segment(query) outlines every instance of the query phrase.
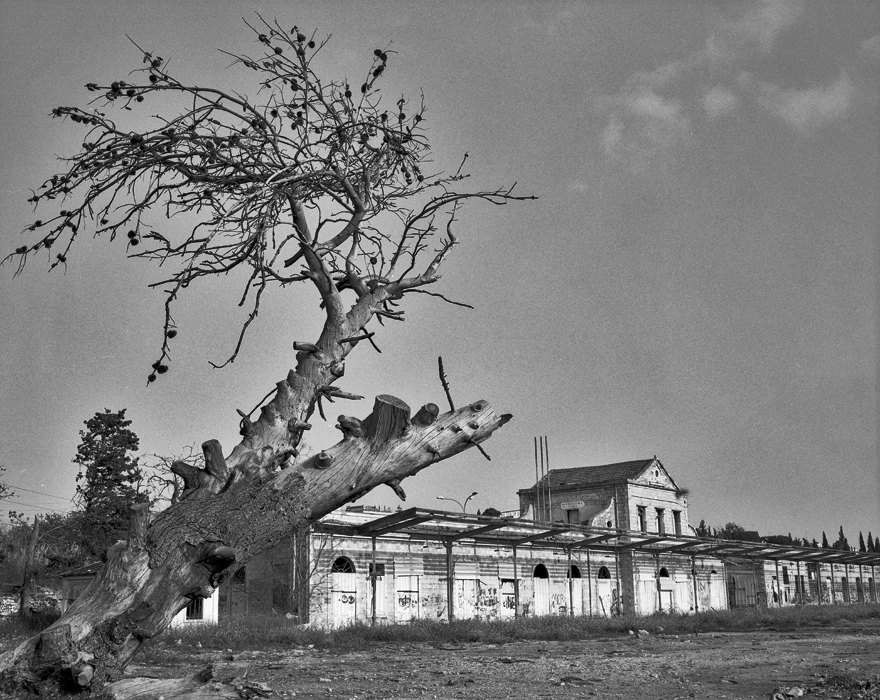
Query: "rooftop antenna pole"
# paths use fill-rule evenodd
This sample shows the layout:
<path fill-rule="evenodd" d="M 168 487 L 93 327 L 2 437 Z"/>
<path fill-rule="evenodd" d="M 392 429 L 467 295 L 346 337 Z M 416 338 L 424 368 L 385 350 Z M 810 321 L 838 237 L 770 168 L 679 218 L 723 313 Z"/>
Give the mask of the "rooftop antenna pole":
<path fill-rule="evenodd" d="M 543 505 L 541 518 L 543 523 L 545 519 L 544 512 L 549 509 L 548 506 L 546 490 L 546 473 L 544 461 L 544 450 L 543 437 L 539 435 L 539 444 L 540 462 L 542 478 L 542 489 L 541 487 Z"/>
<path fill-rule="evenodd" d="M 538 512 L 540 497 L 540 492 L 539 487 L 540 479 L 538 467 L 538 438 L 534 437 L 535 457 L 535 469 L 536 479 L 535 490 L 536 488 L 535 496 L 535 500 L 533 512 L 533 521 L 538 522 Z"/>
<path fill-rule="evenodd" d="M 546 458 L 545 462 L 547 475 L 547 497 L 548 521 L 552 520 L 551 511 L 552 513 L 552 502 L 551 495 L 552 497 L 549 475 L 550 468 L 549 463 L 549 451 L 548 436 L 544 436 L 544 447 Z"/>

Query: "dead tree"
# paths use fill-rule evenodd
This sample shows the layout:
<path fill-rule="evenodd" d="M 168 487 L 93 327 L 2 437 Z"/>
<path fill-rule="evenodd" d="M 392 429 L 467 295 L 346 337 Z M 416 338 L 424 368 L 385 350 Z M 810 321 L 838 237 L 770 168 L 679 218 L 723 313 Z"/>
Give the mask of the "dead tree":
<path fill-rule="evenodd" d="M 52 268 L 64 267 L 78 238 L 89 232 L 127 246 L 129 256 L 157 263 L 163 276 L 153 286 L 165 292 L 164 326 L 147 384 L 168 372 L 169 349 L 178 333 L 173 313 L 177 299 L 201 279 L 243 272 L 241 303 L 250 309 L 227 363 L 235 360 L 266 290 L 303 284 L 315 289 L 326 319 L 317 340 L 292 339 L 296 362 L 256 410 L 239 412 L 242 440 L 226 454 L 215 439 L 203 443 L 204 469 L 179 461 L 172 467 L 185 486 L 179 500 L 152 518 L 146 506 L 135 506 L 128 539 L 113 546 L 98 578 L 60 620 L 0 659 L 0 694 L 140 698 L 201 697 L 207 683 L 214 697 L 238 697 L 234 685 L 220 686 L 206 673 L 173 682 L 121 678 L 127 663 L 143 644 L 167 627 L 174 615 L 196 597 L 208 597 L 230 571 L 291 532 L 383 483 L 403 497 L 402 479 L 485 440 L 511 417 L 497 414 L 482 399 L 442 415 L 430 404 L 411 419 L 411 408 L 394 396 L 379 396 L 368 416 L 338 418 L 343 440 L 306 460 L 297 450 L 317 408 L 322 417 L 325 403 L 358 397 L 336 386 L 351 351 L 375 343 L 372 323 L 403 319 L 402 301 L 413 292 L 443 297 L 424 288 L 439 280 L 439 269 L 458 241 L 452 230 L 461 204 L 472 199 L 499 205 L 521 198 L 511 188 L 458 192 L 464 172 L 429 174 L 430 149 L 424 132 L 426 105 L 401 99 L 385 110 L 378 86 L 392 52 L 377 48 L 361 83 L 320 79 L 311 67 L 327 43 L 261 19 L 255 27 L 257 56 L 232 55 L 233 64 L 257 74 L 260 100 L 177 79 L 162 58 L 139 48 L 141 64 L 123 80 L 86 85 L 95 96 L 87 108 L 57 107 L 52 115 L 82 124 L 86 133 L 80 150 L 32 195 L 35 206 L 53 211 L 27 228 L 36 239 L 5 258 L 21 271 L 29 259 L 47 254 Z M 116 121 L 159 101 L 171 111 L 140 120 L 135 131 Z"/>

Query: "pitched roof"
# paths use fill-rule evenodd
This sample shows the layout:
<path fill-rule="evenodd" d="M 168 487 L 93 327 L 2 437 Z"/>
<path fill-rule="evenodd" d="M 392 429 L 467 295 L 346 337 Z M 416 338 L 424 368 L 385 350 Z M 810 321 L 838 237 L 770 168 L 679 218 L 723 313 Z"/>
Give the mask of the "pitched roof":
<path fill-rule="evenodd" d="M 522 491 L 530 491 L 538 487 L 546 487 L 549 480 L 549 490 L 554 491 L 596 485 L 602 483 L 621 483 L 637 477 L 650 465 L 655 462 L 656 458 L 646 459 L 603 465 L 551 470 L 546 474 L 535 484 Z"/>

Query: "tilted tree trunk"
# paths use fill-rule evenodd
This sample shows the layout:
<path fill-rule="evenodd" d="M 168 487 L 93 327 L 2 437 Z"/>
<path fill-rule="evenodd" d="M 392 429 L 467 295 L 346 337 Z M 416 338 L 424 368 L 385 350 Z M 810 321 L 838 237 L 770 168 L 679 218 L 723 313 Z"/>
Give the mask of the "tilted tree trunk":
<path fill-rule="evenodd" d="M 410 421 L 410 407 L 392 396 L 380 396 L 366 420 L 342 419 L 343 440 L 332 448 L 284 469 L 273 471 L 269 455 L 247 474 L 232 469 L 221 459 L 216 441 L 205 442 L 206 470 L 186 475 L 193 487 L 187 498 L 160 513 L 151 524 L 146 504 L 135 506 L 128 540 L 112 547 L 106 565 L 91 586 L 54 625 L 2 657 L 2 690 L 7 696 L 32 692 L 65 694 L 90 689 L 96 695 L 117 698 L 199 697 L 199 689 L 212 681 L 208 674 L 159 683 L 141 679 L 119 680 L 125 666 L 146 641 L 166 628 L 174 617 L 193 597 L 209 597 L 225 572 L 278 542 L 282 537 L 381 484 L 387 484 L 402 496 L 400 480 L 485 440 L 510 418 L 496 415 L 484 400 L 432 418 L 431 406 L 419 413 L 419 422 Z M 234 687 L 210 687 L 211 697 L 239 697 Z"/>
<path fill-rule="evenodd" d="M 455 172 L 424 177 L 418 163 L 430 161 L 430 148 L 422 133 L 424 105 L 403 111 L 406 100 L 398 101 L 395 121 L 382 109 L 374 83 L 384 72 L 388 54 L 374 50 L 369 77 L 355 96 L 346 81 L 320 81 L 309 65 L 319 47 L 296 30 L 264 22 L 255 31 L 265 50 L 264 61 L 238 56 L 236 62 L 261 74 L 260 93 L 272 93 L 262 105 L 221 89 L 184 84 L 169 74 L 162 59 L 145 51 L 135 75 L 145 77 L 144 84 L 86 85 L 127 110 L 146 96 L 183 96 L 191 108 L 142 133 L 121 129 L 100 110 L 59 107 L 52 114 L 89 125 L 94 133 L 62 174 L 51 177 L 30 201 L 64 201 L 67 208 L 52 217 L 35 244 L 16 249 L 20 272 L 28 256 L 54 245 L 52 267 L 66 265 L 66 253 L 90 218 L 112 240 L 128 228 L 128 245 L 146 244 L 130 255 L 176 269 L 154 285 L 167 293 L 161 354 L 147 382 L 168 371 L 169 340 L 178 334 L 169 309 L 180 293 L 202 277 L 225 276 L 236 268 L 249 270 L 240 306 L 254 299 L 230 362 L 234 361 L 247 328 L 258 312 L 262 293 L 270 286 L 309 282 L 319 294 L 326 321 L 316 343 L 294 342 L 298 360 L 255 419 L 240 411 L 242 440 L 226 456 L 216 439 L 204 442 L 205 469 L 177 461 L 171 468 L 185 482 L 181 499 L 151 519 L 147 506 L 135 506 L 128 539 L 111 547 L 106 565 L 90 587 L 53 626 L 0 657 L 0 695 L 12 696 L 137 698 L 238 697 L 235 685 L 217 685 L 208 672 L 170 682 L 120 678 L 132 656 L 194 598 L 210 596 L 226 574 L 293 531 L 384 483 L 403 498 L 402 479 L 481 442 L 511 418 L 495 414 L 484 400 L 441 415 L 435 404 L 426 404 L 411 418 L 409 406 L 392 396 L 379 396 L 371 413 L 362 419 L 339 415 L 342 442 L 305 460 L 297 451 L 312 415 L 327 401 L 359 398 L 335 387 L 351 350 L 374 334 L 366 330 L 372 319 L 403 321 L 402 298 L 411 293 L 437 294 L 422 289 L 440 280 L 439 268 L 458 241 L 452 230 L 461 204 L 470 199 L 498 205 L 534 197 L 513 195 L 513 188 L 459 193 L 463 162 Z M 200 223 L 165 236 L 141 222 L 141 214 L 150 210 L 195 214 Z M 356 298 L 346 311 L 341 292 Z M 295 107 L 285 86 L 298 91 Z"/>

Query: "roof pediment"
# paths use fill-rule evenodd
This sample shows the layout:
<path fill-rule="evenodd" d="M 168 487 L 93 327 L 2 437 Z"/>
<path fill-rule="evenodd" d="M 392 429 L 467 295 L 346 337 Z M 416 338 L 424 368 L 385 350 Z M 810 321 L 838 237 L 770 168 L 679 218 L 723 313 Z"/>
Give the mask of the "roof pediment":
<path fill-rule="evenodd" d="M 658 459 L 654 458 L 602 465 L 552 470 L 546 474 L 534 485 L 527 489 L 522 489 L 520 493 L 549 488 L 551 492 L 574 490 L 603 485 L 613 485 L 633 482 L 678 490 L 677 486 Z M 659 472 L 655 477 L 654 471 Z"/>

